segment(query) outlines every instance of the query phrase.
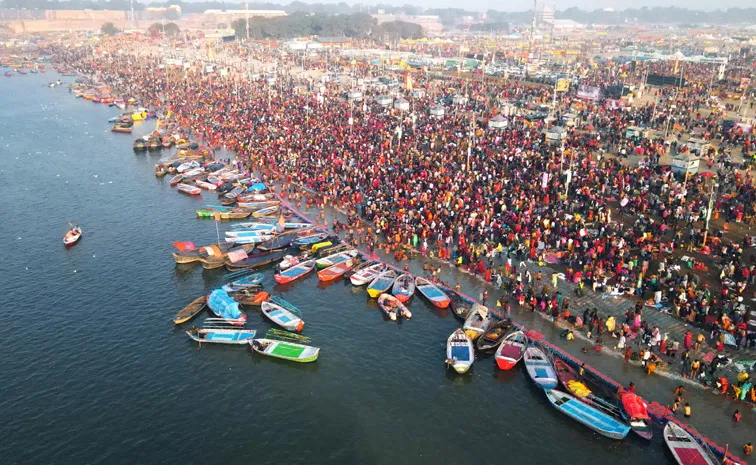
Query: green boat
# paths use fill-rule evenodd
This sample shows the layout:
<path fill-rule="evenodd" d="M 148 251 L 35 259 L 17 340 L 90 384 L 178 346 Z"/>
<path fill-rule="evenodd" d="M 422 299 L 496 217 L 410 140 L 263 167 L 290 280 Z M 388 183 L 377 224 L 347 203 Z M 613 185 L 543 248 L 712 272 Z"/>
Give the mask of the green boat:
<path fill-rule="evenodd" d="M 260 338 L 249 341 L 250 345 L 255 352 L 269 356 L 302 363 L 313 362 L 317 360 L 320 348 L 284 341 Z"/>

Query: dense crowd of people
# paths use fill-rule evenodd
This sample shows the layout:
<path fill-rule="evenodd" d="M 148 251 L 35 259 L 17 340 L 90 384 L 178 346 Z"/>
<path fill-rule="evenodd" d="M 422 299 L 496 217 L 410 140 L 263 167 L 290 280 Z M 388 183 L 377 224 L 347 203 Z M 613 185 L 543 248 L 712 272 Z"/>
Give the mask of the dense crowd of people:
<path fill-rule="evenodd" d="M 351 99 L 338 83 L 305 80 L 281 71 L 273 80 L 251 81 L 165 67 L 158 58 L 125 53 L 92 55 L 89 48 L 52 48 L 56 61 L 86 74 L 149 107 L 171 113 L 173 120 L 209 146 L 229 148 L 250 168 L 288 186 L 297 185 L 317 194 L 315 203 L 345 209 L 353 220 L 354 238 L 370 250 L 380 247 L 402 259 L 409 249 L 451 263 L 498 285 L 505 293 L 499 305 L 515 302 L 569 321 L 599 337 L 604 330 L 615 335 L 623 352 L 634 339 L 645 349 L 636 355 L 644 362 L 681 353 L 685 375 L 696 379 L 700 371 L 691 369 L 691 341 L 671 341 L 657 328 L 648 328 L 642 313 L 664 310 L 700 327 L 711 328 L 709 341 L 716 347 L 756 347 L 756 334 L 748 329 L 746 301 L 756 282 L 756 263 L 749 237 L 733 237 L 728 225 L 753 221 L 756 192 L 749 167 L 736 164 L 735 153 L 747 160 L 753 155 L 754 137 L 740 126 L 724 124 L 725 113 L 703 85 L 649 90 L 653 97 L 633 106 L 579 100 L 573 91 L 559 95 L 553 114 L 558 121 L 570 112 L 578 120 L 556 144 L 546 137 L 547 122 L 528 111 L 553 102 L 553 88 L 516 81 L 461 80 L 413 74 L 414 89 L 403 94 L 410 109 L 378 104 L 376 91 L 366 90 L 362 100 Z M 568 298 L 555 289 L 560 276 L 578 286 L 578 292 L 598 292 L 631 296 L 639 302 L 623 321 L 600 317 L 596 311 L 573 315 Z M 714 148 L 703 154 L 718 172 L 679 176 L 660 163 L 661 157 L 686 152 L 686 136 L 692 132 L 714 142 Z M 549 279 L 528 270 L 527 261 L 550 265 L 559 270 Z M 523 110 L 506 113 L 506 127 L 493 129 L 487 123 L 505 107 Z M 639 125 L 675 137 L 628 135 L 628 128 Z M 595 72 L 590 81 L 604 86 L 616 83 L 617 73 Z M 445 104 L 443 116 L 429 114 L 429 108 Z M 622 157 L 638 156 L 644 163 L 631 166 Z M 710 227 L 708 217 L 725 221 L 723 226 Z M 717 381 L 716 366 L 708 361 L 711 377 Z"/>

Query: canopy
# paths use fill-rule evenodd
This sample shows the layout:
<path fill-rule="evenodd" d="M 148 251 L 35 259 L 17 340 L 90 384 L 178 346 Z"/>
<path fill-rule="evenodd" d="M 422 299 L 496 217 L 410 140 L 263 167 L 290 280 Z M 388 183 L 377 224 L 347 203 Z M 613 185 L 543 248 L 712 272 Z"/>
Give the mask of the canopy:
<path fill-rule="evenodd" d="M 249 186 L 249 190 L 254 191 L 260 192 L 266 189 L 267 188 L 265 184 L 263 183 L 256 183 Z"/>
<path fill-rule="evenodd" d="M 218 317 L 226 319 L 238 319 L 242 317 L 242 314 L 239 309 L 239 304 L 232 298 L 228 294 L 224 289 L 214 289 L 209 296 L 207 303 L 210 308 Z"/>

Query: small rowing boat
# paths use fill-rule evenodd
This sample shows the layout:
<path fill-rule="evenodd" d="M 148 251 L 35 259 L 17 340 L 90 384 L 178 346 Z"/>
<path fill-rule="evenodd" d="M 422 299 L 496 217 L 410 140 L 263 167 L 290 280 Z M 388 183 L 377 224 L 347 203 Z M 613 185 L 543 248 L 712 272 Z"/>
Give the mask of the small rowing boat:
<path fill-rule="evenodd" d="M 630 431 L 630 427 L 611 416 L 581 401 L 569 394 L 553 389 L 547 389 L 545 392 L 547 397 L 554 407 L 580 423 L 607 437 L 614 439 L 624 439 Z"/>
<path fill-rule="evenodd" d="M 449 297 L 437 286 L 426 279 L 418 277 L 415 281 L 416 286 L 416 290 L 432 304 L 437 307 L 444 309 L 448 307 L 451 301 Z"/>
<path fill-rule="evenodd" d="M 280 284 L 284 284 L 289 283 L 304 276 L 312 271 L 315 267 L 314 260 L 309 260 L 290 267 L 274 275 L 275 281 Z"/>
<path fill-rule="evenodd" d="M 75 226 L 64 235 L 63 242 L 65 247 L 70 247 L 76 244 L 81 238 L 82 234 L 82 230 L 79 226 Z"/>
<path fill-rule="evenodd" d="M 297 246 L 301 246 L 313 244 L 318 242 L 327 237 L 327 233 L 316 233 L 299 237 L 292 243 Z"/>
<path fill-rule="evenodd" d="M 249 341 L 250 345 L 255 352 L 269 356 L 302 363 L 313 362 L 317 360 L 319 353 L 319 348 L 291 342 L 262 338 Z"/>
<path fill-rule="evenodd" d="M 357 258 L 351 258 L 347 260 L 324 269 L 317 272 L 317 274 L 320 281 L 327 282 L 332 281 L 344 275 L 348 271 L 352 268 L 357 260 Z"/>
<path fill-rule="evenodd" d="M 261 306 L 262 302 L 266 301 L 270 297 L 269 293 L 262 291 L 257 292 L 253 289 L 245 289 L 241 290 L 235 291 L 229 293 L 229 295 L 240 304 L 244 306 Z"/>
<path fill-rule="evenodd" d="M 219 319 L 207 318 L 204 323 L 203 328 L 193 327 L 185 333 L 193 340 L 199 343 L 214 343 L 240 345 L 246 344 L 256 336 L 256 330 L 239 328 L 234 327 L 230 325 L 224 319 Z"/>
<path fill-rule="evenodd" d="M 393 283 L 397 276 L 397 273 L 393 270 L 387 270 L 375 277 L 372 282 L 368 286 L 367 291 L 369 296 L 372 298 L 376 298 L 382 294 L 390 289 Z"/>
<path fill-rule="evenodd" d="M 201 296 L 196 299 L 179 311 L 176 315 L 173 320 L 174 324 L 182 324 L 190 320 L 200 313 L 206 306 L 207 300 L 206 296 Z"/>
<path fill-rule="evenodd" d="M 455 317 L 463 322 L 466 320 L 471 308 L 473 304 L 460 296 L 456 293 L 452 293 L 450 306 L 452 311 L 452 313 Z"/>
<path fill-rule="evenodd" d="M 524 360 L 527 371 L 533 381 L 544 389 L 555 389 L 558 385 L 558 380 L 553 366 L 550 360 L 545 353 L 539 348 L 534 346 L 530 346 L 525 349 L 524 356 Z"/>
<path fill-rule="evenodd" d="M 626 391 L 621 391 L 620 398 L 622 409 L 623 418 L 628 421 L 633 432 L 642 438 L 648 440 L 652 439 L 653 433 L 650 423 L 651 419 L 647 411 L 647 406 L 641 397 L 634 393 Z"/>
<path fill-rule="evenodd" d="M 467 335 L 473 340 L 475 340 L 483 334 L 488 328 L 491 321 L 491 317 L 489 309 L 481 304 L 474 303 L 464 323 L 463 328 Z"/>
<path fill-rule="evenodd" d="M 391 321 L 396 321 L 398 317 L 410 319 L 412 315 L 405 305 L 394 296 L 384 293 L 379 296 L 378 301 L 379 308 L 386 314 Z"/>
<path fill-rule="evenodd" d="M 181 174 L 176 174 L 169 182 L 169 184 L 172 186 L 177 186 L 183 179 L 183 175 Z"/>
<path fill-rule="evenodd" d="M 193 195 L 200 195 L 202 191 L 198 187 L 182 183 L 179 183 L 177 186 L 178 191 L 186 194 Z"/>
<path fill-rule="evenodd" d="M 279 212 L 279 206 L 275 205 L 277 206 L 272 206 L 258 210 L 252 213 L 252 217 L 258 218 L 270 216 L 274 215 Z"/>
<path fill-rule="evenodd" d="M 477 348 L 481 351 L 487 351 L 496 349 L 502 342 L 512 327 L 511 321 L 507 319 L 503 320 L 500 320 L 489 326 L 485 333 L 478 338 L 476 342 Z"/>
<path fill-rule="evenodd" d="M 318 269 L 322 269 L 327 268 L 332 266 L 352 259 L 357 256 L 358 253 L 357 250 L 352 249 L 347 251 L 336 253 L 316 260 L 315 263 Z"/>
<path fill-rule="evenodd" d="M 252 273 L 245 276 L 243 276 L 242 276 L 223 286 L 223 288 L 230 292 L 238 290 L 256 287 L 259 287 L 264 277 L 264 273 Z M 244 272 L 240 273 L 244 275 Z"/>
<path fill-rule="evenodd" d="M 279 272 L 290 268 L 310 259 L 312 257 L 307 253 L 300 255 L 289 255 L 285 256 L 281 262 L 277 265 L 277 269 Z M 314 267 L 314 260 L 313 265 Z"/>
<path fill-rule="evenodd" d="M 201 180 L 200 181 L 199 179 L 195 181 L 195 184 L 199 187 L 206 190 L 210 190 L 213 191 L 217 189 L 217 186 L 209 182 Z"/>
<path fill-rule="evenodd" d="M 249 222 L 247 223 L 241 223 L 237 224 L 232 227 L 232 231 L 263 231 L 272 232 L 276 230 L 276 225 L 274 224 L 255 222 Z"/>
<path fill-rule="evenodd" d="M 408 274 L 402 274 L 394 282 L 392 288 L 392 293 L 400 302 L 405 303 L 412 297 L 415 291 L 415 281 L 414 277 Z"/>
<path fill-rule="evenodd" d="M 457 329 L 448 337 L 447 344 L 446 360 L 447 366 L 451 366 L 456 372 L 462 374 L 468 372 L 473 363 L 475 358 L 474 351 L 473 342 L 463 330 Z"/>
<path fill-rule="evenodd" d="M 297 315 L 293 312 L 274 302 L 269 300 L 262 303 L 261 308 L 262 313 L 268 318 L 275 323 L 288 331 L 301 332 L 304 326 L 304 321 Z"/>
<path fill-rule="evenodd" d="M 507 335 L 499 347 L 495 355 L 495 359 L 498 367 L 503 370 L 508 370 L 515 366 L 522 358 L 528 343 L 528 337 L 521 331 L 516 331 Z"/>
<path fill-rule="evenodd" d="M 351 283 L 356 286 L 361 286 L 366 284 L 370 282 L 381 273 L 385 270 L 386 266 L 382 263 L 378 262 L 367 266 L 352 275 L 350 278 Z"/>
<path fill-rule="evenodd" d="M 719 461 L 715 458 L 707 446 L 698 443 L 691 434 L 675 423 L 670 420 L 666 425 L 663 432 L 665 442 L 675 459 L 679 465 L 718 465 Z"/>

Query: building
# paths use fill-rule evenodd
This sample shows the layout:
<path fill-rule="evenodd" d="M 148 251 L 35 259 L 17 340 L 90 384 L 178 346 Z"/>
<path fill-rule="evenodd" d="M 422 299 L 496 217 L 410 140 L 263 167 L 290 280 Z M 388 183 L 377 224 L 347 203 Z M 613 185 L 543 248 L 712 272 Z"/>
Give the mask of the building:
<path fill-rule="evenodd" d="M 421 26 L 426 36 L 431 37 L 435 37 L 441 35 L 443 27 L 439 17 L 434 15 L 418 15 L 396 14 L 385 14 L 380 12 L 380 9 L 378 14 L 373 14 L 372 17 L 376 19 L 379 24 L 396 21 L 400 21 L 417 24 Z"/>
<path fill-rule="evenodd" d="M 554 8 L 547 7 L 544 2 L 536 11 L 535 15 L 536 17 L 536 26 L 540 29 L 545 30 L 549 30 L 554 26 L 555 18 L 555 12 Z"/>

